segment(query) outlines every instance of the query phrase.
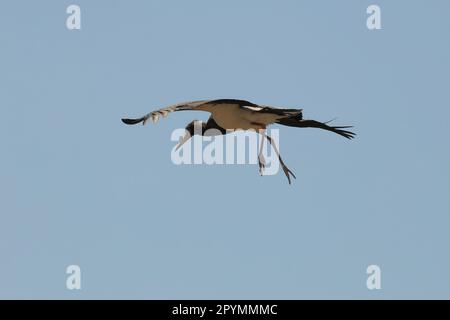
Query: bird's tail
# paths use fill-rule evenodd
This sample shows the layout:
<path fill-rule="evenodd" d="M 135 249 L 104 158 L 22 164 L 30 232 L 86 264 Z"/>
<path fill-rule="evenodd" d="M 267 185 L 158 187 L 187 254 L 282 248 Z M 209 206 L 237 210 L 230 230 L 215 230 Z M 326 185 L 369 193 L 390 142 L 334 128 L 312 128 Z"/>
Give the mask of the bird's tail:
<path fill-rule="evenodd" d="M 329 126 L 328 124 L 313 120 L 303 120 L 299 118 L 294 116 L 295 117 L 289 117 L 280 119 L 276 122 L 282 125 L 294 127 L 311 127 L 318 128 L 333 132 L 342 136 L 348 139 L 353 139 L 356 134 L 352 132 L 344 129 L 352 128 L 352 126 Z"/>

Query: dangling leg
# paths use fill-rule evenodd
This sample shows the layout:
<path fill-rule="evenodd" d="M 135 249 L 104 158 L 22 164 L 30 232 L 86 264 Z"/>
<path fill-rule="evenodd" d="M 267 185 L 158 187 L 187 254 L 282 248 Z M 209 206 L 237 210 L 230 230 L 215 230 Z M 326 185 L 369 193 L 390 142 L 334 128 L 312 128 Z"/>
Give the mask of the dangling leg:
<path fill-rule="evenodd" d="M 288 180 L 289 184 L 291 184 L 291 180 L 289 174 L 293 176 L 292 177 L 296 179 L 296 177 L 292 171 L 286 166 L 280 155 L 277 147 L 275 143 L 270 136 L 266 135 L 265 136 L 274 149 L 278 157 L 279 161 L 286 176 Z"/>
<path fill-rule="evenodd" d="M 265 134 L 265 130 L 260 128 L 259 133 L 261 136 L 261 142 L 260 149 L 258 154 L 258 158 L 259 172 L 261 176 L 263 175 L 263 171 L 265 167 L 266 163 L 264 157 L 262 153 L 263 151 L 264 140 Z"/>

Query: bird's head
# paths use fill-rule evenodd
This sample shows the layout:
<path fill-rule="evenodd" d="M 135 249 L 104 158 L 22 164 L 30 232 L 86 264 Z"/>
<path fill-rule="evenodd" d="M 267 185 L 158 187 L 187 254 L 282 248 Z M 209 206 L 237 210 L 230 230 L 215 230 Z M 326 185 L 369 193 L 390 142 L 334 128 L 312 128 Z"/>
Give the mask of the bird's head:
<path fill-rule="evenodd" d="M 185 128 L 186 132 L 184 136 L 181 138 L 178 144 L 175 149 L 176 151 L 193 136 L 198 135 L 202 136 L 203 135 L 205 131 L 206 123 L 202 121 L 198 120 L 194 120 L 188 124 Z"/>

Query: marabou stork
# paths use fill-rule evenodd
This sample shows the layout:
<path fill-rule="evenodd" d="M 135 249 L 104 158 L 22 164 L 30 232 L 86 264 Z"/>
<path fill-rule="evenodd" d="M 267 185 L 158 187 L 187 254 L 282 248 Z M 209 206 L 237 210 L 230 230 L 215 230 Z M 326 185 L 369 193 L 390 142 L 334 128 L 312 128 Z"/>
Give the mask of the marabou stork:
<path fill-rule="evenodd" d="M 157 122 L 160 117 L 166 117 L 170 112 L 190 110 L 210 112 L 211 115 L 206 123 L 201 121 L 195 120 L 189 123 L 186 127 L 186 135 L 182 138 L 176 148 L 178 148 L 187 141 L 195 134 L 203 135 L 208 129 L 217 129 L 220 134 L 224 135 L 238 129 L 247 130 L 252 129 L 260 133 L 273 147 L 277 155 L 283 170 L 290 185 L 291 181 L 290 175 L 295 176 L 282 160 L 276 145 L 272 139 L 264 132 L 268 125 L 277 124 L 294 127 L 311 127 L 318 128 L 330 131 L 340 135 L 348 139 L 354 138 L 355 134 L 345 129 L 351 128 L 353 126 L 330 126 L 325 122 L 303 119 L 302 113 L 303 109 L 294 109 L 276 108 L 269 106 L 256 104 L 245 100 L 229 99 L 218 99 L 216 100 L 207 100 L 187 102 L 174 105 L 151 112 L 138 119 L 121 119 L 125 124 L 132 125 L 140 123 L 145 124 L 150 118 L 153 122 Z M 258 157 L 258 162 L 261 175 L 265 165 L 265 163 L 262 152 L 263 140 Z M 200 133 L 193 129 L 196 123 L 201 126 Z"/>

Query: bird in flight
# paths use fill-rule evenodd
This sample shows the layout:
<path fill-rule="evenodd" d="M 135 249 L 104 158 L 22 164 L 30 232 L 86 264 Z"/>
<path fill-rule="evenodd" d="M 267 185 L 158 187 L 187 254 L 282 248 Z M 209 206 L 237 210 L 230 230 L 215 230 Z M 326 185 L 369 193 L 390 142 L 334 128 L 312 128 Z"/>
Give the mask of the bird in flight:
<path fill-rule="evenodd" d="M 254 130 L 261 134 L 263 138 L 258 156 L 258 163 L 261 175 L 265 166 L 265 161 L 262 153 L 264 138 L 271 144 L 277 156 L 290 185 L 291 183 L 291 177 L 296 178 L 292 171 L 287 167 L 281 157 L 277 147 L 273 140 L 265 131 L 267 127 L 272 124 L 279 124 L 287 126 L 304 128 L 309 127 L 317 128 L 330 131 L 340 135 L 348 139 L 354 138 L 355 133 L 345 130 L 353 126 L 329 126 L 327 122 L 321 122 L 313 120 L 303 119 L 303 109 L 295 109 L 277 108 L 269 106 L 256 104 L 245 100 L 229 99 L 218 99 L 216 100 L 205 100 L 188 102 L 172 105 L 149 113 L 140 118 L 134 119 L 123 118 L 122 122 L 128 125 L 132 125 L 140 123 L 146 124 L 149 119 L 156 123 L 160 117 L 165 117 L 171 112 L 191 110 L 194 111 L 205 111 L 211 114 L 207 122 L 195 120 L 189 123 L 186 127 L 186 134 L 180 141 L 176 148 L 177 149 L 191 138 L 195 134 L 203 135 L 210 129 L 217 129 L 213 131 L 223 135 L 238 129 L 245 130 Z M 200 126 L 201 130 L 193 130 L 196 124 Z"/>

